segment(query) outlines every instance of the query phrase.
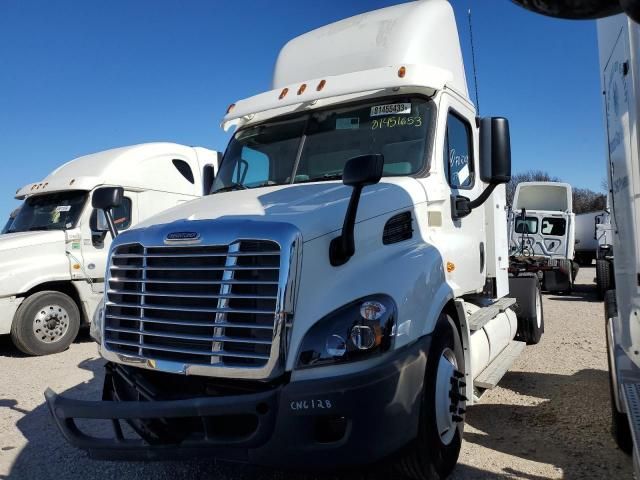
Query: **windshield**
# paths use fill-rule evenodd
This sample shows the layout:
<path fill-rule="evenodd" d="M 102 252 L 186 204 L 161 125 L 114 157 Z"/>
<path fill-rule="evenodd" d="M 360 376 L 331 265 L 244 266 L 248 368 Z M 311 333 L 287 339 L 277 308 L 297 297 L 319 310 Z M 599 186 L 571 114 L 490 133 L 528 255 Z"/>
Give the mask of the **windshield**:
<path fill-rule="evenodd" d="M 285 120 L 273 121 L 240 130 L 235 134 L 226 151 L 212 189 L 213 193 L 232 190 L 284 184 L 340 179 L 346 161 L 353 157 L 366 154 L 384 154 L 384 176 L 402 176 L 415 174 L 424 169 L 433 126 L 435 107 L 429 99 L 410 97 L 395 97 L 364 102 L 350 106 L 303 113 Z"/>
<path fill-rule="evenodd" d="M 89 194 L 85 191 L 67 191 L 63 192 L 33 196 L 26 199 L 7 233 L 41 230 L 61 230 L 73 228 L 76 224 Z"/>

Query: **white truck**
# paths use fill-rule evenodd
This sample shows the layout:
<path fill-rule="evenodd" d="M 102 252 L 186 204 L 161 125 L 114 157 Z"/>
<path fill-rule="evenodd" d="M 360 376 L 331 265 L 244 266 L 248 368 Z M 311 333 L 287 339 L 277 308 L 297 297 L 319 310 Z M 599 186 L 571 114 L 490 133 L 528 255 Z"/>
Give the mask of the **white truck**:
<path fill-rule="evenodd" d="M 578 266 L 574 261 L 575 249 L 575 217 L 572 206 L 572 189 L 569 184 L 558 182 L 523 182 L 517 185 L 514 197 L 509 230 L 512 271 L 525 270 L 532 272 L 536 271 L 543 274 L 543 289 L 554 292 L 571 293 Z"/>
<path fill-rule="evenodd" d="M 610 376 L 613 434 L 620 448 L 633 454 L 636 476 L 640 476 L 640 225 L 637 220 L 640 213 L 640 142 L 640 58 L 638 54 L 640 46 L 640 0 L 630 0 L 595 2 L 588 0 L 548 0 L 544 2 L 531 2 L 527 0 L 514 0 L 526 8 L 548 15 L 571 18 L 590 18 L 603 17 L 597 23 L 599 53 L 608 154 L 606 160 L 609 190 L 609 203 L 614 255 L 615 288 L 607 291 L 605 297 L 606 337 Z M 606 16 L 624 11 L 629 15 Z"/>
<path fill-rule="evenodd" d="M 77 158 L 59 167 L 40 182 L 29 184 L 18 190 L 16 198 L 25 200 L 4 234 L 0 235 L 0 334 L 10 334 L 15 346 L 28 355 L 42 355 L 63 351 L 74 340 L 80 326 L 89 322 L 102 296 L 108 249 L 111 242 L 103 216 L 92 209 L 90 200 L 95 190 L 102 186 L 122 186 L 126 189 L 123 202 L 114 213 L 118 230 L 125 230 L 156 213 L 208 193 L 217 167 L 217 152 L 198 147 L 194 148 L 172 143 L 149 143 L 109 150 Z"/>
<path fill-rule="evenodd" d="M 527 343 L 538 343 L 543 329 L 541 293 L 536 276 L 510 278 L 504 183 L 510 179 L 511 162 L 508 123 L 504 118 L 478 118 L 468 93 L 455 18 L 447 0 L 428 0 L 389 7 L 342 20 L 297 37 L 283 46 L 276 64 L 272 90 L 230 105 L 222 126 L 235 128 L 210 195 L 158 215 L 119 235 L 111 246 L 106 278 L 105 307 L 98 316 L 101 354 L 107 361 L 103 400 L 81 401 L 45 392 L 51 412 L 66 440 L 97 458 L 156 459 L 199 454 L 213 458 L 305 469 L 371 464 L 400 451 L 399 467 L 413 478 L 444 478 L 455 468 L 461 444 L 465 410 L 498 382 Z M 92 432 L 90 423 L 107 419 L 114 425 L 111 437 Z M 118 205 L 116 190 L 93 205 L 107 210 Z M 126 421 L 136 435 L 121 427 Z"/>
<path fill-rule="evenodd" d="M 596 224 L 595 228 L 598 245 L 596 256 L 596 281 L 598 296 L 602 301 L 607 291 L 615 288 L 615 274 L 613 240 L 613 236 L 614 232 L 612 228 L 610 202 L 608 196 L 607 203 L 607 207 L 600 215 L 596 216 Z"/>
<path fill-rule="evenodd" d="M 603 219 L 605 212 L 601 210 L 600 211 L 586 212 L 575 215 L 575 261 L 581 266 L 590 266 L 597 257 L 600 243 L 598 236 L 599 231 L 597 228 L 599 222 Z"/>

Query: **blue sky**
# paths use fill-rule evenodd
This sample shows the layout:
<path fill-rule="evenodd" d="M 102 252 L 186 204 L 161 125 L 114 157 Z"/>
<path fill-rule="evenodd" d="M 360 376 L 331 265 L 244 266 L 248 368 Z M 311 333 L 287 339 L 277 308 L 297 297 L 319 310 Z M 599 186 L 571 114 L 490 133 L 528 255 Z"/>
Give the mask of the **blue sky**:
<path fill-rule="evenodd" d="M 17 202 L 12 198 L 17 187 L 41 179 L 58 165 L 77 156 L 127 144 L 164 140 L 224 150 L 228 137 L 218 126 L 228 103 L 270 89 L 272 67 L 280 47 L 291 37 L 338 19 L 398 2 L 382 0 L 302 0 L 295 2 L 288 0 L 111 0 L 107 2 L 95 0 L 1 0 L 0 7 L 0 224 Z M 470 88 L 473 92 L 466 9 L 472 7 L 482 115 L 500 115 L 510 118 L 514 172 L 535 168 L 545 170 L 577 186 L 599 190 L 603 177 L 605 152 L 595 23 L 557 20 L 532 15 L 512 5 L 508 0 L 451 0 L 457 15 Z"/>

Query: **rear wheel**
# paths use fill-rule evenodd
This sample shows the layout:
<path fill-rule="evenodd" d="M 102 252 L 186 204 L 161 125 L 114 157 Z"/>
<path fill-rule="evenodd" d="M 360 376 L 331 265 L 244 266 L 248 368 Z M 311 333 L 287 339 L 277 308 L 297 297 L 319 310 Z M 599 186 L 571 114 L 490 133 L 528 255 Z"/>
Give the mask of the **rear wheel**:
<path fill-rule="evenodd" d="M 456 465 L 460 450 L 464 425 L 465 402 L 463 377 L 464 359 L 461 343 L 457 328 L 451 318 L 445 314 L 441 314 L 433 334 L 432 340 L 427 359 L 418 437 L 403 452 L 398 466 L 403 474 L 415 480 L 444 479 L 450 474 Z"/>
<path fill-rule="evenodd" d="M 37 356 L 56 353 L 66 350 L 76 337 L 79 329 L 80 321 L 80 314 L 77 306 L 71 298 L 63 293 L 52 291 L 42 291 L 34 294 L 25 299 L 17 311 L 11 326 L 11 337 L 15 346 L 25 354 Z"/>
<path fill-rule="evenodd" d="M 597 259 L 596 262 L 596 279 L 597 291 L 599 299 L 604 299 L 605 293 L 613 287 L 612 274 L 611 264 L 608 260 L 602 259 Z"/>

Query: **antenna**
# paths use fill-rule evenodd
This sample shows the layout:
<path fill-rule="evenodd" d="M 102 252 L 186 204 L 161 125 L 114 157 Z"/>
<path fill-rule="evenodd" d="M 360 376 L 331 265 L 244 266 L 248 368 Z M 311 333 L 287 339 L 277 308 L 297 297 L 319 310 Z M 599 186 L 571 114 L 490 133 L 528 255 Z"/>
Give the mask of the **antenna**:
<path fill-rule="evenodd" d="M 472 60 L 473 69 L 475 92 L 475 96 L 477 111 L 477 115 L 480 116 L 480 108 L 478 92 L 478 85 L 474 46 L 472 24 L 472 19 L 471 8 L 468 11 L 468 20 L 470 37 Z"/>

